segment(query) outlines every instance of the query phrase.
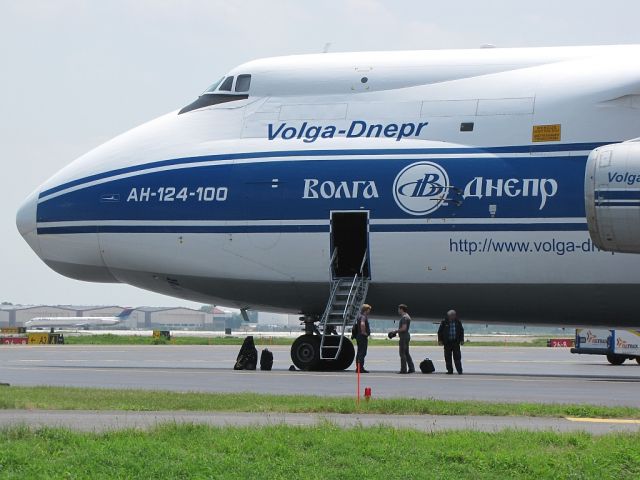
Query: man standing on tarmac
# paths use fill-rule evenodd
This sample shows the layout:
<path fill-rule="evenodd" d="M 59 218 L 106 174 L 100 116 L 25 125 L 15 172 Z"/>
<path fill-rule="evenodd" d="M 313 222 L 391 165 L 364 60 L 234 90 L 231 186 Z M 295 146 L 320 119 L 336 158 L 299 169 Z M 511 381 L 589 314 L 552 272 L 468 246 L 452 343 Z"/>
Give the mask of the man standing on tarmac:
<path fill-rule="evenodd" d="M 460 346 L 464 344 L 464 330 L 455 310 L 449 310 L 445 318 L 441 323 L 438 332 L 438 340 L 439 344 L 444 346 L 444 355 L 446 364 L 447 374 L 453 374 L 452 356 L 458 374 L 462 375 L 463 371 L 462 367 Z"/>
<path fill-rule="evenodd" d="M 393 334 L 397 334 L 399 337 L 399 352 L 401 363 L 401 370 L 397 373 L 401 374 L 414 373 L 415 371 L 414 365 L 411 357 L 409 351 L 410 334 L 409 331 L 411 320 L 411 318 L 408 313 L 408 309 L 407 305 L 402 304 L 398 306 L 398 313 L 401 317 L 399 327 Z"/>
<path fill-rule="evenodd" d="M 367 304 L 364 304 L 361 309 L 356 321 L 356 337 L 357 346 L 356 365 L 356 369 L 359 369 L 360 373 L 370 373 L 364 368 L 365 358 L 367 354 L 368 342 L 369 337 L 371 334 L 368 316 L 371 310 L 371 306 Z"/>

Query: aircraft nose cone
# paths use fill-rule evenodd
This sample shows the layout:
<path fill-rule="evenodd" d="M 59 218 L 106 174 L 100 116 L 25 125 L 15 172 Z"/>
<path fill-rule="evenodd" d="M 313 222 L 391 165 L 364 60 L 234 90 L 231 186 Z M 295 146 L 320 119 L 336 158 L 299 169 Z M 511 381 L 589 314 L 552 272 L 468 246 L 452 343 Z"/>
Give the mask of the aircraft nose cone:
<path fill-rule="evenodd" d="M 36 254 L 40 255 L 40 243 L 38 238 L 36 226 L 37 218 L 36 216 L 37 212 L 38 192 L 36 191 L 27 197 L 19 209 L 16 216 L 16 224 L 18 230 L 25 240 Z"/>
<path fill-rule="evenodd" d="M 19 209 L 16 216 L 16 223 L 18 230 L 23 237 L 26 237 L 36 229 L 36 221 L 37 201 L 38 199 L 37 192 L 34 192 L 28 196 L 22 204 Z"/>

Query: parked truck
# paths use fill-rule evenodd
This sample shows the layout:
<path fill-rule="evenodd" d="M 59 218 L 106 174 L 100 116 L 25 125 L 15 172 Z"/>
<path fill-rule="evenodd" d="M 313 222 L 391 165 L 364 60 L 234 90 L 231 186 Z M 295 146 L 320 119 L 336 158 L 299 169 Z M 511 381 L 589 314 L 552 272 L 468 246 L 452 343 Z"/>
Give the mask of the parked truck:
<path fill-rule="evenodd" d="M 640 365 L 640 330 L 624 330 L 616 329 L 612 330 L 584 328 L 585 329 L 576 329 L 575 343 L 575 347 L 571 349 L 571 353 L 578 354 L 604 355 L 612 365 L 622 365 L 627 359 L 634 360 Z"/>

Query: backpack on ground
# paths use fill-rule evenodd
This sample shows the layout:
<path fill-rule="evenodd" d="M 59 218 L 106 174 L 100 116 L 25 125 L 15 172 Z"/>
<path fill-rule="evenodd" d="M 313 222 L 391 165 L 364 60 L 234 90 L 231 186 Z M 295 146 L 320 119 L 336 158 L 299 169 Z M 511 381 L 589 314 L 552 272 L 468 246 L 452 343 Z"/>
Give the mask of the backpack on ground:
<path fill-rule="evenodd" d="M 260 358 L 260 370 L 266 371 L 270 371 L 272 369 L 273 363 L 273 353 L 267 349 L 266 348 L 262 350 Z"/>
<path fill-rule="evenodd" d="M 257 350 L 254 343 L 253 336 L 249 336 L 245 338 L 245 339 L 238 355 L 236 362 L 234 366 L 234 370 L 255 370 L 258 362 L 258 357 Z"/>
<path fill-rule="evenodd" d="M 422 373 L 429 374 L 435 372 L 435 368 L 433 363 L 429 358 L 425 358 L 420 364 L 420 369 Z"/>

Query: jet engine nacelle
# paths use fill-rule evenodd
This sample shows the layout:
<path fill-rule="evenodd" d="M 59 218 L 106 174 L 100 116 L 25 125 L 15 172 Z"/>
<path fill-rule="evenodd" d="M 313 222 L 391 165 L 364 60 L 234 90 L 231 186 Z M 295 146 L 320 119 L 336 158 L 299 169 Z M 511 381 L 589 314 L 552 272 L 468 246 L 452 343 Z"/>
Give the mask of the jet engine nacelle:
<path fill-rule="evenodd" d="M 622 143 L 602 146 L 592 151 L 588 158 L 585 175 L 585 204 L 589 233 L 595 245 L 602 250 L 627 253 L 640 253 L 640 141 L 630 141 Z"/>

